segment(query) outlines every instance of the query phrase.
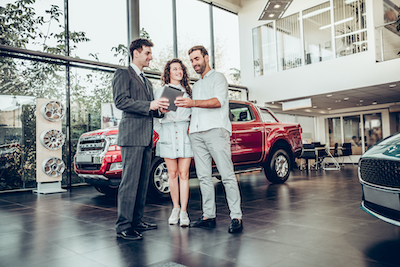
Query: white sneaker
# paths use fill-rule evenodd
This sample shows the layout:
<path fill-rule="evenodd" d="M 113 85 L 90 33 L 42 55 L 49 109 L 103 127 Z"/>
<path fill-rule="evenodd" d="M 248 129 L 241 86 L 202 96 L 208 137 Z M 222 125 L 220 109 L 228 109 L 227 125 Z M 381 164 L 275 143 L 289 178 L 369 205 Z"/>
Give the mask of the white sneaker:
<path fill-rule="evenodd" d="M 179 218 L 180 208 L 173 208 L 173 209 L 168 221 L 170 225 L 177 224 L 179 220 Z"/>
<path fill-rule="evenodd" d="M 180 226 L 183 227 L 188 227 L 190 223 L 189 216 L 188 218 L 188 213 L 185 211 L 181 211 L 180 214 Z"/>

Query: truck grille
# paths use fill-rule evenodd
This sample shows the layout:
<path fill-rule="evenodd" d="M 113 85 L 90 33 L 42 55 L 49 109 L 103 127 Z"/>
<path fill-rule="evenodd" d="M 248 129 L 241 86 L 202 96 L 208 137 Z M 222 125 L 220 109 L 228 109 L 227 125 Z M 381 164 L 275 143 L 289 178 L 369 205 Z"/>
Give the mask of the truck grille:
<path fill-rule="evenodd" d="M 400 162 L 392 161 L 388 160 L 374 159 L 370 159 L 366 158 L 360 160 L 359 165 L 360 177 L 362 181 L 372 184 L 388 187 L 400 188 Z"/>
<path fill-rule="evenodd" d="M 106 146 L 106 141 L 104 138 L 98 137 L 88 137 L 86 138 L 82 138 L 79 140 L 78 147 L 78 151 L 81 152 L 91 152 L 96 153 L 103 152 Z"/>
<path fill-rule="evenodd" d="M 99 170 L 101 168 L 101 164 L 77 164 L 77 169 L 82 170 Z"/>

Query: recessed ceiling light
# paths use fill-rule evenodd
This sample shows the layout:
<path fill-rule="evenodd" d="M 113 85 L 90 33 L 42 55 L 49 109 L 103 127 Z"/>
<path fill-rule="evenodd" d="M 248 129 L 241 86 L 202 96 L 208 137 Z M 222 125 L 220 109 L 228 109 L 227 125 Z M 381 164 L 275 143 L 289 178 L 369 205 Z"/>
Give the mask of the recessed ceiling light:
<path fill-rule="evenodd" d="M 276 4 L 275 6 L 274 4 L 274 8 L 280 8 L 282 6 L 280 4 Z"/>
<path fill-rule="evenodd" d="M 327 110 L 331 110 L 331 108 L 327 108 Z"/>
<path fill-rule="evenodd" d="M 275 14 L 269 14 L 268 17 L 272 17 L 271 18 L 275 16 Z"/>
<path fill-rule="evenodd" d="M 360 100 L 358 101 L 362 103 L 364 101 L 365 100 Z"/>
<path fill-rule="evenodd" d="M 341 100 L 335 100 L 336 103 L 341 102 Z"/>
<path fill-rule="evenodd" d="M 371 104 L 376 105 L 378 103 L 375 101 Z"/>
<path fill-rule="evenodd" d="M 313 108 L 317 108 L 317 106 L 313 106 Z"/>
<path fill-rule="evenodd" d="M 345 102 L 346 101 L 350 99 L 347 97 L 344 98 Z"/>
<path fill-rule="evenodd" d="M 327 95 L 327 97 L 332 97 L 332 94 L 328 94 L 330 95 Z"/>
<path fill-rule="evenodd" d="M 392 84 L 388 86 L 391 88 L 396 87 L 396 84 Z"/>

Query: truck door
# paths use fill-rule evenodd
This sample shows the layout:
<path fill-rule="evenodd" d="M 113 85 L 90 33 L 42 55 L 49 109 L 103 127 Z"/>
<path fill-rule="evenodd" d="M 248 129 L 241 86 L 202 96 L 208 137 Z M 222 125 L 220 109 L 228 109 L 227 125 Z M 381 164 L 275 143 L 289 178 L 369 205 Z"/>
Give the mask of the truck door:
<path fill-rule="evenodd" d="M 232 150 L 232 159 L 235 164 L 246 163 L 246 164 L 259 162 L 262 158 L 263 154 L 263 134 L 264 130 L 263 123 L 256 118 L 251 107 L 247 104 L 235 103 L 230 103 L 230 109 L 232 116 L 232 135 L 231 139 L 232 143 L 232 147 L 235 146 L 234 150 Z"/>

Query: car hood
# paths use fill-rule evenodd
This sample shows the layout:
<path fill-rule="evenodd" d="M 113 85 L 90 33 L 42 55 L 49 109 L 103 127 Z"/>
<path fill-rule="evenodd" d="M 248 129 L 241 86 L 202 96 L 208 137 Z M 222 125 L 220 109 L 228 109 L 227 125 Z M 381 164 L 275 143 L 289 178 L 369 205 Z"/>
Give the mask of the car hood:
<path fill-rule="evenodd" d="M 361 158 L 376 158 L 390 160 L 400 161 L 400 133 L 398 133 L 385 139 L 375 145 L 363 154 Z"/>

